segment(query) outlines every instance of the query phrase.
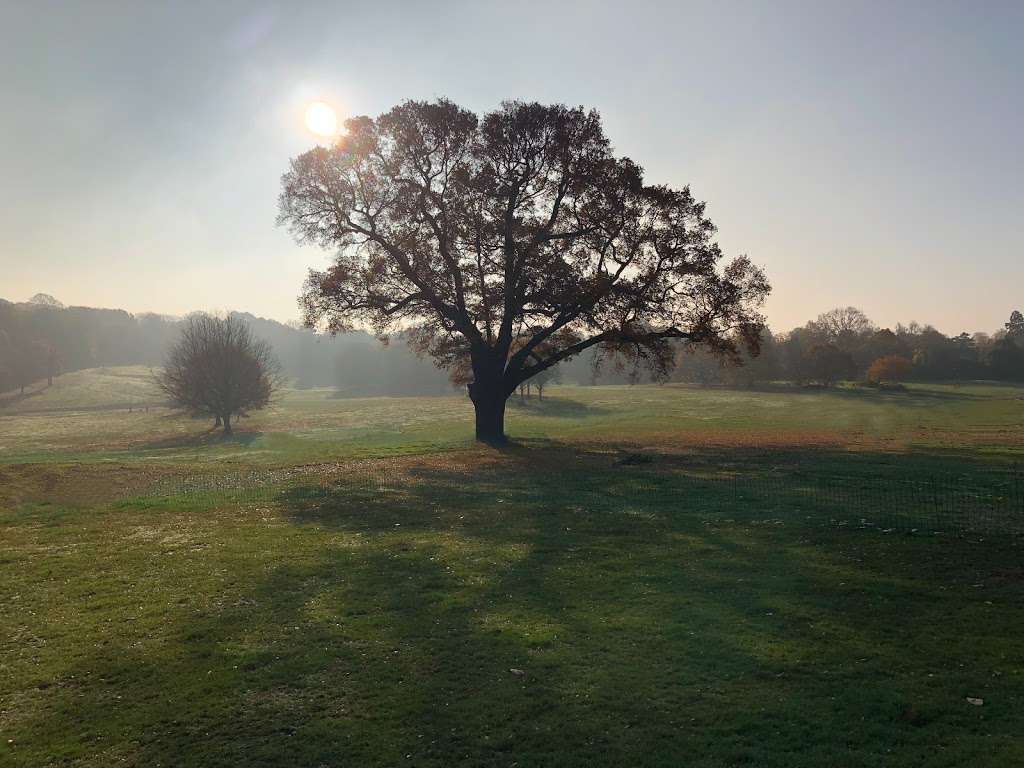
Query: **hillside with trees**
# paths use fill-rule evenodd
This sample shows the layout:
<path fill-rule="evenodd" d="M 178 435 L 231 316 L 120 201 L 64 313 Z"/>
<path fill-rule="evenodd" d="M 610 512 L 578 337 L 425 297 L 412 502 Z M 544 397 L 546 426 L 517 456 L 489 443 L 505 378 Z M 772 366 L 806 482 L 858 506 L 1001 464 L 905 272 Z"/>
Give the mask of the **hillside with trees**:
<path fill-rule="evenodd" d="M 709 351 L 677 344 L 674 365 L 666 380 L 712 386 L 748 387 L 774 381 L 827 386 L 842 380 L 873 382 L 994 380 L 1024 382 L 1024 314 L 1013 310 L 1004 326 L 990 333 L 946 335 L 931 326 L 914 322 L 881 329 L 859 310 L 849 307 L 832 310 L 782 335 L 763 329 L 757 357 L 742 351 L 736 360 L 723 360 Z M 57 375 L 83 369 L 131 365 L 160 366 L 181 331 L 184 319 L 149 313 L 134 315 L 125 311 L 63 305 L 49 296 L 21 303 L 0 300 L 0 392 L 21 392 L 23 387 L 43 385 Z M 344 397 L 384 395 L 389 396 L 445 394 L 464 388 L 464 381 L 419 356 L 401 336 L 383 346 L 367 332 L 355 331 L 334 337 L 245 313 L 231 313 L 247 323 L 255 335 L 269 343 L 291 385 L 298 388 L 330 387 Z M 646 370 L 602 357 L 600 350 L 592 349 L 559 365 L 554 380 L 577 384 L 624 384 L 653 380 Z"/>
<path fill-rule="evenodd" d="M 770 381 L 789 381 L 799 384 L 830 386 L 843 379 L 879 383 L 905 381 L 957 382 L 971 380 L 1024 381 L 1024 318 L 1020 311 L 1013 311 L 1005 325 L 991 334 L 980 332 L 948 336 L 931 326 L 917 323 L 898 324 L 893 328 L 880 328 L 858 309 L 846 306 L 828 311 L 802 326 L 783 334 L 774 334 L 766 329 L 762 334 L 760 357 L 744 356 L 738 364 L 722 363 L 697 350 L 681 349 L 671 380 L 696 383 L 749 386 Z"/>
<path fill-rule="evenodd" d="M 31 302 L 17 303 L 0 300 L 0 392 L 20 392 L 26 387 L 45 383 L 54 376 L 83 369 L 133 365 L 160 366 L 188 318 L 178 318 L 148 313 L 134 315 L 125 311 L 63 305 L 51 297 L 42 302 L 35 296 Z M 245 313 L 231 313 L 246 323 L 255 335 L 269 343 L 291 385 L 299 388 L 332 387 L 345 396 L 380 394 L 395 395 L 435 394 L 452 391 L 446 375 L 412 352 L 400 338 L 383 348 L 371 335 L 360 331 L 337 337 L 316 334 L 295 324 L 286 324 Z"/>

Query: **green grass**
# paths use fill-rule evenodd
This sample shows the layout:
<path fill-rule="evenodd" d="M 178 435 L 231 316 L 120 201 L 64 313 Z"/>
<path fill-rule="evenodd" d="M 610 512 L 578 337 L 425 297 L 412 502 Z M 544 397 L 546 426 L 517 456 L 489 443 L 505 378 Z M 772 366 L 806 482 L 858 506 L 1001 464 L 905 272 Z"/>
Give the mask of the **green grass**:
<path fill-rule="evenodd" d="M 0 463 L 114 461 L 174 462 L 188 464 L 209 461 L 267 465 L 468 448 L 472 443 L 472 408 L 465 396 L 338 399 L 331 390 L 286 391 L 273 407 L 240 421 L 235 439 L 224 440 L 209 430 L 209 423 L 190 419 L 158 406 L 147 368 L 82 371 L 56 380 L 53 389 L 40 388 L 0 408 Z M 880 392 L 849 387 L 830 390 L 779 388 L 762 391 L 707 390 L 677 386 L 554 387 L 543 403 L 510 401 L 508 428 L 512 438 L 643 445 L 794 445 L 896 450 L 934 448 L 1021 454 L 1024 450 L 1024 389 L 985 384 L 962 386 L 913 386 L 906 392 Z"/>
<path fill-rule="evenodd" d="M 23 396 L 16 391 L 0 393 L 0 413 L 7 414 L 70 411 L 76 412 L 93 409 L 110 410 L 159 404 L 163 399 L 155 386 L 153 369 L 142 366 L 127 366 L 81 370 L 56 377 L 50 387 L 41 382 L 27 388 Z"/>
<path fill-rule="evenodd" d="M 471 447 L 465 398 L 335 400 L 325 392 L 290 392 L 274 410 L 246 421 L 237 440 L 212 439 L 201 425 L 160 410 L 129 414 L 95 378 L 81 375 L 93 409 L 79 408 L 67 381 L 60 410 L 40 393 L 0 420 L 0 766 L 496 765 L 517 766 L 1008 766 L 1024 762 L 1024 541 L 1010 535 L 909 535 L 840 524 L 857 519 L 865 482 L 887 487 L 935 476 L 968 488 L 998 479 L 1021 456 L 1022 391 L 989 385 L 914 388 L 907 393 L 793 391 L 736 392 L 669 387 L 556 388 L 546 404 L 514 405 L 508 421 L 517 442 L 501 451 Z"/>

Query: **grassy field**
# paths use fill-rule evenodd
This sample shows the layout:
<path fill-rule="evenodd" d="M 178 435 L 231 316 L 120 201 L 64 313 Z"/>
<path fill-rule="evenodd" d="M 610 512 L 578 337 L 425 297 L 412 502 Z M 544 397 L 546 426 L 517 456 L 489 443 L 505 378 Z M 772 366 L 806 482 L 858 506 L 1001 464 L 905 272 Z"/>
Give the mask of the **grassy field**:
<path fill-rule="evenodd" d="M 557 441 L 572 444 L 663 447 L 669 450 L 706 447 L 733 448 L 783 447 L 900 452 L 919 450 L 945 451 L 975 458 L 981 455 L 1014 459 L 1024 455 L 1024 389 L 985 384 L 954 386 L 913 386 L 906 392 L 884 392 L 850 387 L 831 390 L 780 388 L 761 391 L 716 390 L 673 386 L 555 387 L 545 402 L 510 400 L 508 423 L 511 437 L 527 441 Z M 0 399 L 0 464 L 77 462 L 216 463 L 269 466 L 360 457 L 459 450 L 471 447 L 472 409 L 464 394 L 443 397 L 338 399 L 332 390 L 287 391 L 274 406 L 239 423 L 236 439 L 224 442 L 203 423 L 177 415 L 161 406 L 145 367 L 80 371 L 57 379 L 54 386 Z"/>
<path fill-rule="evenodd" d="M 773 389 L 755 392 L 663 387 L 555 387 L 544 403 L 512 404 L 508 420 L 514 443 L 502 451 L 472 446 L 470 408 L 464 397 L 336 399 L 327 391 L 288 392 L 273 409 L 245 420 L 230 441 L 158 406 L 145 368 L 70 373 L 45 391 L 2 400 L 0 425 L 0 766 L 150 766 L 365 765 L 1012 766 L 1024 761 L 1024 540 L 993 529 L 956 536 L 930 517 L 943 501 L 899 492 L 933 478 L 996 505 L 1024 450 L 1024 390 L 992 385 L 912 387 L 908 392 Z M 858 524 L 869 501 L 875 524 Z"/>

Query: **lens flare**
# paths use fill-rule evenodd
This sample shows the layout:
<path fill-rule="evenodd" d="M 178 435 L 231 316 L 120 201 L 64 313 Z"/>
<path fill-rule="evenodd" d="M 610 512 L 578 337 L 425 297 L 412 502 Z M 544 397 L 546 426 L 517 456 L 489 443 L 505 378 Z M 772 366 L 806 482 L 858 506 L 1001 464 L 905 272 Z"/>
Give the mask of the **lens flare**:
<path fill-rule="evenodd" d="M 338 123 L 335 111 L 331 106 L 323 102 L 318 101 L 311 104 L 306 108 L 305 119 L 307 128 L 313 133 L 323 137 L 332 137 L 337 134 Z"/>

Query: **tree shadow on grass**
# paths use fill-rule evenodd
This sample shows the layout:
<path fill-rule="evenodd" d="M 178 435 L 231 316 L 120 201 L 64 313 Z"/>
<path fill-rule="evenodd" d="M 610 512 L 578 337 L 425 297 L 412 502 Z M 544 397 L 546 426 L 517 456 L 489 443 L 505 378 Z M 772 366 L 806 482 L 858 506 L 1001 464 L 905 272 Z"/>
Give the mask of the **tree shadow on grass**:
<path fill-rule="evenodd" d="M 784 384 L 757 385 L 747 388 L 723 388 L 731 391 L 753 393 L 797 395 L 832 395 L 838 397 L 868 401 L 933 405 L 937 402 L 971 401 L 988 400 L 990 396 L 961 391 L 926 389 L 915 386 L 900 389 L 863 386 L 832 386 Z M 1002 386 L 993 383 L 992 386 Z"/>
<path fill-rule="evenodd" d="M 343 487 L 364 506 L 370 520 L 388 521 L 410 493 L 437 494 L 428 503 L 440 513 L 453 505 L 501 515 L 509 503 L 529 503 L 539 508 L 561 501 L 566 506 L 592 510 L 634 508 L 676 519 L 682 512 L 678 501 L 688 500 L 690 511 L 707 519 L 750 520 L 780 519 L 796 525 L 871 527 L 888 530 L 938 533 L 951 536 L 1014 536 L 1024 533 L 1024 476 L 1013 462 L 965 457 L 959 452 L 893 453 L 812 450 L 704 449 L 681 452 L 646 451 L 639 455 L 626 450 L 592 449 L 540 440 L 507 445 L 493 452 L 496 461 L 452 467 L 416 466 L 389 474 L 376 469 L 361 477 L 357 471 L 346 475 Z M 321 502 L 336 492 L 330 482 L 287 492 L 323 497 L 314 504 L 290 506 L 292 515 L 328 514 L 333 507 Z M 332 526 L 330 514 L 317 523 Z M 627 517 L 618 518 L 623 525 L 631 524 Z"/>
<path fill-rule="evenodd" d="M 940 402 L 954 402 L 990 400 L 990 397 L 961 391 L 957 392 L 941 390 L 910 388 L 900 390 L 891 388 L 879 389 L 868 387 L 841 387 L 830 390 L 837 395 L 848 399 L 917 405 L 918 406 L 932 406 Z"/>
<path fill-rule="evenodd" d="M 736 468 L 751 459 L 722 452 L 697 466 L 683 456 L 664 456 L 652 465 L 615 468 L 614 456 L 547 446 L 531 452 L 520 447 L 485 465 L 407 467 L 400 480 L 352 474 L 284 489 L 268 519 L 265 511 L 218 511 L 228 529 L 208 528 L 203 551 L 175 558 L 157 548 L 137 553 L 148 572 L 124 595 L 122 584 L 81 579 L 106 611 L 135 617 L 66 657 L 63 675 L 28 694 L 39 709 L 15 735 L 26 747 L 64 739 L 45 759 L 184 765 L 678 765 L 683 754 L 696 766 L 825 764 L 838 748 L 855 764 L 924 763 L 941 737 L 951 764 L 982 754 L 1009 757 L 1022 710 L 1009 704 L 981 715 L 963 704 L 963 691 L 987 685 L 986 698 L 1014 700 L 1012 676 L 993 678 L 1022 610 L 1012 600 L 1012 585 L 990 597 L 1004 607 L 991 613 L 971 585 L 1020 555 L 996 544 L 954 566 L 951 542 L 766 524 L 763 509 L 736 514 L 737 502 L 712 469 L 724 460 Z M 163 623 L 154 631 L 137 612 L 149 601 L 159 601 Z M 909 705 L 921 714 L 912 727 L 899 719 Z M 96 571 L 117 571 L 122 563 L 101 561 Z"/>
<path fill-rule="evenodd" d="M 600 470 L 641 471 L 647 466 L 652 469 L 667 468 L 751 476 L 799 474 L 806 475 L 866 477 L 883 481 L 887 479 L 944 480 L 949 482 L 968 477 L 1003 476 L 1024 471 L 1023 454 L 1013 448 L 991 449 L 981 455 L 973 445 L 964 448 L 929 446 L 925 448 L 893 451 L 847 449 L 843 447 L 805 447 L 785 443 L 775 446 L 704 444 L 676 445 L 627 440 L 617 441 L 580 439 L 570 442 L 548 437 L 518 437 L 487 449 L 512 464 L 508 466 L 527 475 L 534 472 L 572 471 L 573 467 L 594 463 Z M 641 461 L 630 461 L 635 456 L 643 457 Z"/>

